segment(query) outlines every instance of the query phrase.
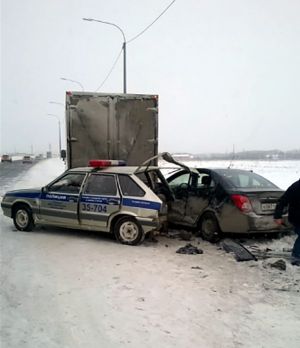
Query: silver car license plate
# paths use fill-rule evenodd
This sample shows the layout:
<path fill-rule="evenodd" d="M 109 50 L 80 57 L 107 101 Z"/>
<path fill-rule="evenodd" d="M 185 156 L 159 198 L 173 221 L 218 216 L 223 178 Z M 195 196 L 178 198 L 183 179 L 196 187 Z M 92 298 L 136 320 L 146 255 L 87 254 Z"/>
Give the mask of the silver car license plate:
<path fill-rule="evenodd" d="M 261 208 L 263 208 L 261 209 L 265 211 L 268 210 L 275 210 L 276 204 L 277 203 L 262 203 Z"/>

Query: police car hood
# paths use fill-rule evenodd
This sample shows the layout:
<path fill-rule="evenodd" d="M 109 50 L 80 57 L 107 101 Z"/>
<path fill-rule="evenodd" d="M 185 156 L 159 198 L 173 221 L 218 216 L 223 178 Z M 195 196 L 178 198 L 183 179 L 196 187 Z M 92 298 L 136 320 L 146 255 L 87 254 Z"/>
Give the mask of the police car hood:
<path fill-rule="evenodd" d="M 36 197 L 40 195 L 41 193 L 42 188 L 40 187 L 37 188 L 23 189 L 10 191 L 6 192 L 5 196 L 27 197 Z"/>

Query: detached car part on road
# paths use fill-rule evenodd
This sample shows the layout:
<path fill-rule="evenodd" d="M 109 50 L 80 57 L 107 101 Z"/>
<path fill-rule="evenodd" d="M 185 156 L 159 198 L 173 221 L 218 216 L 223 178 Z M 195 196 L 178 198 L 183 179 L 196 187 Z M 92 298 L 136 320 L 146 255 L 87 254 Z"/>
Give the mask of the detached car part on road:
<path fill-rule="evenodd" d="M 112 232 L 122 244 L 136 245 L 142 242 L 146 234 L 159 226 L 159 212 L 162 206 L 162 202 L 134 173 L 137 167 L 111 166 L 111 164 L 122 165 L 122 162 L 102 161 L 91 161 L 92 167 L 72 169 L 66 172 L 46 186 L 40 189 L 12 191 L 6 193 L 1 204 L 4 214 L 12 218 L 17 229 L 23 231 L 31 231 L 36 223 L 76 229 Z"/>

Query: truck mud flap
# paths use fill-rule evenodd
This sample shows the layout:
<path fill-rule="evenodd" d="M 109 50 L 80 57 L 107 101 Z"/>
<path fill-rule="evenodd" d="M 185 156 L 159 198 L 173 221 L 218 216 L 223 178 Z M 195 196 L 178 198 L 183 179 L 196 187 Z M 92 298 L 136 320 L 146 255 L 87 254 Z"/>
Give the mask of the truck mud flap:
<path fill-rule="evenodd" d="M 229 253 L 229 252 L 233 253 L 235 258 L 238 262 L 245 261 L 250 261 L 254 260 L 257 261 L 257 259 L 255 255 L 254 255 L 246 248 L 241 244 L 230 239 L 226 239 L 222 240 L 221 245 L 224 250 Z"/>

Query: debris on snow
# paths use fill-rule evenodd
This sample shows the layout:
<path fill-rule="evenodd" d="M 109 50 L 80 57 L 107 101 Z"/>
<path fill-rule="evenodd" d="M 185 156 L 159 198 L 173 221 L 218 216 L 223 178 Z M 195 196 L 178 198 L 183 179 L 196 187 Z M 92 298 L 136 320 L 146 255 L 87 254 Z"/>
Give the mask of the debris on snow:
<path fill-rule="evenodd" d="M 234 255 L 236 260 L 239 261 L 246 261 L 257 260 L 255 256 L 246 248 L 241 244 L 230 239 L 224 239 L 221 244 L 223 248 L 226 252 L 232 252 Z"/>
<path fill-rule="evenodd" d="M 196 254 L 203 254 L 203 250 L 196 247 L 191 244 L 189 242 L 186 246 L 179 248 L 176 252 L 176 253 L 185 254 L 191 254 L 189 255 Z"/>
<path fill-rule="evenodd" d="M 286 268 L 286 262 L 284 260 L 280 259 L 272 263 L 269 263 L 270 267 L 275 268 L 280 270 L 284 270 L 285 272 Z"/>

